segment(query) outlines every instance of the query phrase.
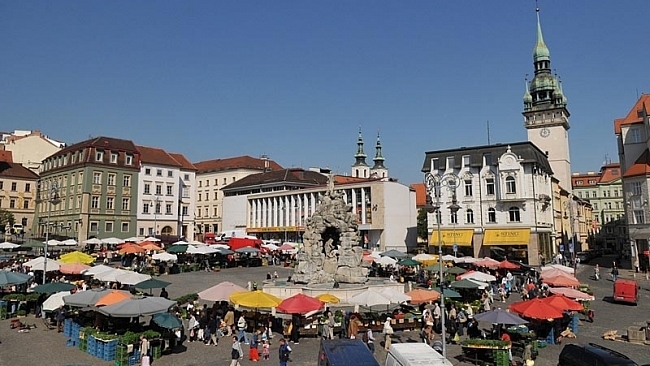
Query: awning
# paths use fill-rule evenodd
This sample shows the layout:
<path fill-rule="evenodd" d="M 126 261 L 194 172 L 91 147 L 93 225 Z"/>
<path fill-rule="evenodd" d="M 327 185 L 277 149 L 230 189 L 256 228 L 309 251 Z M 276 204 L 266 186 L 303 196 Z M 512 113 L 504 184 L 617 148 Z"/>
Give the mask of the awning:
<path fill-rule="evenodd" d="M 492 245 L 528 245 L 530 241 L 530 231 L 529 227 L 524 229 L 486 229 L 483 241 L 483 245 L 491 246 Z"/>
<path fill-rule="evenodd" d="M 472 229 L 458 229 L 454 230 L 440 230 L 440 236 L 442 239 L 442 246 L 453 246 L 455 243 L 459 246 L 472 246 L 472 241 L 474 230 Z M 439 235 L 437 230 L 434 230 L 431 235 L 429 244 L 436 247 L 439 243 L 438 242 Z"/>

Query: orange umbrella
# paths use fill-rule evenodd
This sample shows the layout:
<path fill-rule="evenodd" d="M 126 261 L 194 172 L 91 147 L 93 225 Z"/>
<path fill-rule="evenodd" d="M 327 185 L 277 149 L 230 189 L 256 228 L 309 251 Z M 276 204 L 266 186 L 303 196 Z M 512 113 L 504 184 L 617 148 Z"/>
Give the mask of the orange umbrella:
<path fill-rule="evenodd" d="M 67 264 L 62 264 L 59 269 L 60 272 L 66 274 L 80 274 L 85 270 L 90 268 L 90 266 L 80 263 L 71 263 Z"/>
<path fill-rule="evenodd" d="M 570 299 L 563 295 L 553 295 L 543 299 L 544 302 L 551 306 L 561 310 L 575 311 L 579 311 L 583 310 L 583 305 L 576 301 Z"/>
<path fill-rule="evenodd" d="M 141 248 L 142 248 L 149 251 L 160 251 L 163 249 L 158 246 L 152 243 L 148 242 L 148 243 L 144 245 L 140 244 Z"/>
<path fill-rule="evenodd" d="M 535 299 L 513 303 L 509 308 L 512 311 L 525 317 L 535 319 L 555 319 L 564 317 L 562 311 L 556 308 L 545 303 L 542 299 L 535 298 Z"/>
<path fill-rule="evenodd" d="M 130 254 L 145 253 L 146 251 L 147 250 L 137 245 L 132 244 L 132 245 L 125 246 L 120 249 L 120 253 L 123 254 Z"/>
<path fill-rule="evenodd" d="M 132 297 L 130 293 L 123 291 L 111 291 L 110 293 L 100 298 L 98 302 L 95 303 L 95 306 L 103 306 L 115 304 Z"/>
<path fill-rule="evenodd" d="M 410 296 L 411 298 L 410 302 L 414 304 L 418 304 L 438 300 L 440 296 L 439 292 L 421 289 L 416 289 L 406 293 L 406 295 Z"/>
<path fill-rule="evenodd" d="M 578 286 L 581 284 L 580 283 L 577 279 L 563 276 L 555 276 L 553 277 L 545 278 L 541 281 L 549 285 L 557 287 L 573 287 Z"/>
<path fill-rule="evenodd" d="M 504 261 L 499 262 L 498 267 L 500 269 L 519 269 L 520 267 L 521 266 L 517 264 L 509 261 L 508 260 L 504 260 Z"/>

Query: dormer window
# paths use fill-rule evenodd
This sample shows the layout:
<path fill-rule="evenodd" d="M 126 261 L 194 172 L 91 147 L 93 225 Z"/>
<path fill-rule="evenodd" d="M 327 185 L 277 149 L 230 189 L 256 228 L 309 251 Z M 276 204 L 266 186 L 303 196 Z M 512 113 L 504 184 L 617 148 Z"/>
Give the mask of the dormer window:
<path fill-rule="evenodd" d="M 100 150 L 97 150 L 95 154 L 95 161 L 100 162 L 104 161 L 103 160 L 103 156 L 104 152 Z"/>
<path fill-rule="evenodd" d="M 129 166 L 133 165 L 133 156 L 129 154 L 126 155 L 125 163 L 128 167 Z"/>
<path fill-rule="evenodd" d="M 110 163 L 113 164 L 117 164 L 118 158 L 118 154 L 116 153 L 111 153 L 110 158 Z"/>

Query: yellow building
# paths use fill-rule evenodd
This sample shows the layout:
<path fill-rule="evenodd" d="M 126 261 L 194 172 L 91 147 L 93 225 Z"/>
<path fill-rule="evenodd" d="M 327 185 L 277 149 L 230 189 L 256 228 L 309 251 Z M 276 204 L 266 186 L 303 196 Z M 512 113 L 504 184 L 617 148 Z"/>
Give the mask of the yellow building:
<path fill-rule="evenodd" d="M 575 195 L 559 186 L 557 179 L 553 179 L 552 183 L 553 191 L 553 205 L 555 236 L 555 250 L 565 256 L 571 254 L 571 239 L 574 235 L 578 244 L 576 252 L 588 250 L 590 237 L 593 233 L 593 209 L 589 201 L 583 199 Z"/>
<path fill-rule="evenodd" d="M 36 190 L 39 177 L 37 174 L 19 164 L 8 161 L 0 161 L 0 209 L 6 210 L 13 214 L 15 224 L 22 224 L 23 231 L 18 230 L 19 235 L 24 234 L 27 238 L 30 234 L 30 229 L 34 218 Z"/>

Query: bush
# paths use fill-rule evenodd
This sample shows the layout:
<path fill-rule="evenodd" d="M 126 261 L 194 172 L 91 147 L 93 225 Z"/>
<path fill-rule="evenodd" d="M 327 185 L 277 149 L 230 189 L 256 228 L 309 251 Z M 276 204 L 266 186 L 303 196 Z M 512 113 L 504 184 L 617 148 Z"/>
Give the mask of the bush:
<path fill-rule="evenodd" d="M 123 335 L 119 337 L 119 342 L 122 344 L 127 345 L 132 344 L 136 344 L 139 340 L 140 335 L 137 333 L 131 331 L 127 331 Z"/>
<path fill-rule="evenodd" d="M 151 339 L 161 338 L 161 333 L 153 330 L 148 330 L 141 333 L 141 335 L 145 338 L 150 340 Z"/>
<path fill-rule="evenodd" d="M 8 301 L 25 301 L 25 294 L 13 293 L 12 293 L 5 295 L 3 298 L 3 300 Z"/>
<path fill-rule="evenodd" d="M 21 309 L 22 310 L 18 310 L 17 313 L 18 316 L 26 316 L 27 312 L 26 311 Z"/>
<path fill-rule="evenodd" d="M 26 295 L 25 298 L 26 301 L 37 301 L 39 299 L 40 295 L 41 294 L 34 293 L 30 293 Z"/>

